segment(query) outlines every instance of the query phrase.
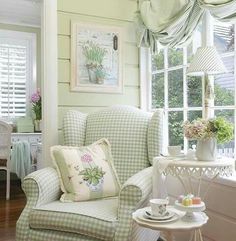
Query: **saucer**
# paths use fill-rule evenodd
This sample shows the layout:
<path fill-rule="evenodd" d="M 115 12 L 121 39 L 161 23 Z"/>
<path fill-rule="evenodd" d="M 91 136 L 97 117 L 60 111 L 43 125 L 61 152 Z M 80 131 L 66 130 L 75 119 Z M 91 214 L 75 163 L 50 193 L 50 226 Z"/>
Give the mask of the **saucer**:
<path fill-rule="evenodd" d="M 150 218 L 145 216 L 144 212 L 142 216 L 142 213 L 139 217 L 138 215 L 138 219 L 140 219 L 142 221 L 154 223 L 166 223 L 175 221 L 179 219 L 179 215 L 178 214 L 174 214 L 174 216 L 170 217 L 172 218 L 162 220 L 158 220 L 150 219 Z"/>
<path fill-rule="evenodd" d="M 148 208 L 144 209 L 143 217 L 144 215 L 144 217 L 149 219 L 161 221 L 163 220 L 167 220 L 173 217 L 175 214 L 174 212 L 170 211 L 167 210 L 167 211 L 164 216 L 155 216 L 151 214 L 151 210 L 149 206 Z"/>
<path fill-rule="evenodd" d="M 187 156 L 183 153 L 179 153 L 181 154 L 173 155 L 169 155 L 169 157 L 176 158 L 182 157 L 186 157 Z"/>

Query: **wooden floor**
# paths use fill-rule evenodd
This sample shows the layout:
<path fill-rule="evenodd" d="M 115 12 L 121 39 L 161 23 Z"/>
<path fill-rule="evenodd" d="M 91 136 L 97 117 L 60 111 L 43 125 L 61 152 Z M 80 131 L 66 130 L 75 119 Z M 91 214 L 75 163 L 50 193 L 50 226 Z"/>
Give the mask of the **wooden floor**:
<path fill-rule="evenodd" d="M 16 222 L 26 203 L 25 195 L 21 189 L 21 186 L 20 181 L 13 180 L 15 181 L 11 181 L 11 196 L 9 201 L 6 201 L 5 196 L 5 183 L 4 181 L 0 181 L 0 240 L 3 241 L 15 241 L 15 232 Z"/>

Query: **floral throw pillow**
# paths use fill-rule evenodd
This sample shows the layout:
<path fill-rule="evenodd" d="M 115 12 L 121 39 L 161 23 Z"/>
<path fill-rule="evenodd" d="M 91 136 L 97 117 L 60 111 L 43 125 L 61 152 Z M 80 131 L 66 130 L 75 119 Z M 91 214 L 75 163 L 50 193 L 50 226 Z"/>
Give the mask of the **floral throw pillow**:
<path fill-rule="evenodd" d="M 111 148 L 108 140 L 104 138 L 88 146 L 79 147 L 57 146 L 51 147 L 51 155 L 59 176 L 61 185 L 61 189 L 63 193 L 60 199 L 63 202 L 82 201 L 113 196 L 117 196 L 120 189 L 120 183 L 114 167 L 111 152 Z"/>

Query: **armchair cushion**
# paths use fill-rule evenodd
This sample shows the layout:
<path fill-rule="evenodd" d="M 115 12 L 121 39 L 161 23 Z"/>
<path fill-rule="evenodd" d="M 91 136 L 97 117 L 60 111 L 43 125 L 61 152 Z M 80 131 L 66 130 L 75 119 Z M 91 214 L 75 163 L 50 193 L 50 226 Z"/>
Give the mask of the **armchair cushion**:
<path fill-rule="evenodd" d="M 117 219 L 118 197 L 93 201 L 80 202 L 79 204 L 75 202 L 71 203 L 63 203 L 59 201 L 55 201 L 41 206 L 33 209 L 30 214 L 29 219 L 29 223 L 31 228 L 35 229 L 56 230 L 66 232 L 79 234 L 97 238 L 103 240 L 112 240 L 116 231 Z"/>
<path fill-rule="evenodd" d="M 81 201 L 114 196 L 118 196 L 120 188 L 118 177 L 114 168 L 111 152 L 110 145 L 107 139 L 103 138 L 89 146 L 76 147 L 60 146 L 55 146 L 51 148 L 52 157 L 55 165 L 56 166 L 61 183 L 61 190 L 64 192 L 60 200 L 64 202 Z"/>

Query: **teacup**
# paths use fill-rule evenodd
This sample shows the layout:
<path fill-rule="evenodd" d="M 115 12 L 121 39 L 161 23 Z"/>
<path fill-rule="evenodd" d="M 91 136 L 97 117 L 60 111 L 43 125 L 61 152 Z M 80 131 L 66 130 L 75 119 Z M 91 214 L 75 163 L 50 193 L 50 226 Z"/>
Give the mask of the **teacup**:
<path fill-rule="evenodd" d="M 181 146 L 168 146 L 168 152 L 170 156 L 177 156 L 181 154 Z"/>
<path fill-rule="evenodd" d="M 165 199 L 152 199 L 148 202 L 150 202 L 151 210 L 151 212 L 153 216 L 163 216 L 165 215 L 167 211 L 166 208 L 169 202 L 169 199 L 167 198 Z"/>

